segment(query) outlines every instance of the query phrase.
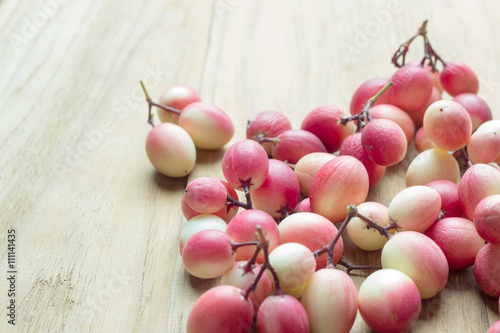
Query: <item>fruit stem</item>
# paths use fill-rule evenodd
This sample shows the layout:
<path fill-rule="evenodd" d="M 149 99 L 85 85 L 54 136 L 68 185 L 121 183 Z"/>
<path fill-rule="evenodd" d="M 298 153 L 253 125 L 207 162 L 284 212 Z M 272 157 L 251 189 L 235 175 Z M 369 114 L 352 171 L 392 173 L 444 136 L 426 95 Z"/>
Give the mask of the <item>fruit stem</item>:
<path fill-rule="evenodd" d="M 338 265 L 340 265 L 346 268 L 347 268 L 347 273 L 349 274 L 352 270 L 371 269 L 377 270 L 382 268 L 382 266 L 380 265 L 375 266 L 365 265 L 353 265 L 347 262 L 342 258 L 341 258 L 338 263 Z"/>
<path fill-rule="evenodd" d="M 228 206 L 228 210 L 235 206 L 238 207 L 240 207 L 246 209 L 252 209 L 252 203 L 245 203 L 233 198 L 228 194 L 227 193 L 226 205 Z"/>
<path fill-rule="evenodd" d="M 382 235 L 389 239 L 393 236 L 389 231 L 389 230 L 398 228 L 397 223 L 391 220 L 388 224 L 387 226 L 383 227 L 377 223 L 374 219 L 366 217 L 358 212 L 357 211 L 355 216 L 366 222 L 367 226 L 367 230 L 368 229 L 372 228 L 376 230 Z"/>
<path fill-rule="evenodd" d="M 261 144 L 265 142 L 270 142 L 274 145 L 278 143 L 280 141 L 278 137 L 274 138 L 267 137 L 263 134 L 261 133 L 256 136 L 257 143 Z"/>
<path fill-rule="evenodd" d="M 152 110 L 152 106 L 155 106 L 160 108 L 168 112 L 174 113 L 175 114 L 180 115 L 182 111 L 172 107 L 166 106 L 153 102 L 148 93 L 143 81 L 140 81 L 143 90 L 146 97 L 146 101 L 148 102 L 149 108 L 148 112 L 149 116 L 148 119 L 148 123 L 153 127 L 155 126 L 153 122 L 153 116 L 151 110 Z"/>
<path fill-rule="evenodd" d="M 237 249 L 244 246 L 251 246 L 249 245 L 259 246 L 259 241 L 248 241 L 250 242 L 246 242 L 238 243 L 230 242 L 230 245 L 233 252 L 236 252 Z"/>
<path fill-rule="evenodd" d="M 284 294 L 280 287 L 279 279 L 277 273 L 271 265 L 269 261 L 269 240 L 266 236 L 260 225 L 257 225 L 257 232 L 259 239 L 258 243 L 260 243 L 259 247 L 261 248 L 264 254 L 264 261 L 259 272 L 256 277 L 253 281 L 251 285 L 244 291 L 244 298 L 248 299 L 250 292 L 254 291 L 257 285 L 265 270 L 268 269 L 271 273 L 273 277 L 274 281 L 275 289 L 275 295 L 280 295 Z M 256 255 L 254 252 L 254 258 Z M 249 261 L 247 265 L 251 262 Z"/>

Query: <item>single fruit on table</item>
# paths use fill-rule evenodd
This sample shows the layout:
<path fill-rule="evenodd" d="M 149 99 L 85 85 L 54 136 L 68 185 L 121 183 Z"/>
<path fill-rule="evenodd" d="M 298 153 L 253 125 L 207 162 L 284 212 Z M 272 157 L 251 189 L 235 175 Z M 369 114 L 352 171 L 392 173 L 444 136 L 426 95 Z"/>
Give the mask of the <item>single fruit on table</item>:
<path fill-rule="evenodd" d="M 279 135 L 276 142 L 272 148 L 272 157 L 275 159 L 287 162 L 293 164 L 297 163 L 301 158 L 308 154 L 316 152 L 321 152 L 326 153 L 326 149 L 320 139 L 315 135 L 310 132 L 303 130 L 296 130 L 292 129 L 284 132 Z"/>
<path fill-rule="evenodd" d="M 438 218 L 441 208 L 441 198 L 439 193 L 432 188 L 425 186 L 411 186 L 401 191 L 393 198 L 388 207 L 389 218 L 398 224 L 398 231 L 412 231 L 423 232 L 433 224 Z"/>
<path fill-rule="evenodd" d="M 448 279 L 449 269 L 447 260 L 443 252 L 436 243 L 426 236 L 418 232 L 410 231 L 398 233 L 389 239 L 382 251 L 381 258 L 382 268 L 389 268 L 398 270 L 409 276 L 417 286 L 422 299 L 427 299 L 434 296 L 445 287 Z"/>
<path fill-rule="evenodd" d="M 404 111 L 396 106 L 388 104 L 381 104 L 370 108 L 369 113 L 371 118 L 376 119 L 388 119 L 393 121 L 400 126 L 404 133 L 406 137 L 407 141 L 407 146 L 409 146 L 414 137 L 415 131 L 415 126 L 410 116 Z"/>
<path fill-rule="evenodd" d="M 261 268 L 260 264 L 255 264 L 251 271 L 245 273 L 244 267 L 249 261 L 237 261 L 223 274 L 220 281 L 220 285 L 229 285 L 234 286 L 243 290 L 247 290 L 255 279 Z M 249 297 L 252 303 L 255 312 L 257 312 L 261 304 L 272 292 L 272 285 L 271 281 L 267 275 L 263 273 L 257 284 L 254 291 L 250 292 Z"/>
<path fill-rule="evenodd" d="M 216 149 L 220 148 L 230 141 L 234 134 L 234 127 L 232 122 L 226 113 L 216 106 L 208 103 L 200 102 L 194 102 L 185 107 L 179 118 L 179 125 L 189 133 L 196 147 L 204 149 Z"/>
<path fill-rule="evenodd" d="M 327 268 L 316 271 L 307 285 L 302 295 L 301 302 L 306 310 L 309 317 L 310 325 L 310 329 L 312 333 L 336 332 L 345 333 L 349 332 L 353 325 L 357 314 L 357 295 L 356 288 L 352 279 L 349 275 L 342 271 L 334 268 Z"/>
<path fill-rule="evenodd" d="M 227 223 L 237 214 L 239 207 L 235 206 L 231 207 L 228 211 L 227 206 L 224 206 L 218 211 L 212 214 L 221 218 Z M 202 213 L 196 211 L 189 206 L 186 201 L 186 193 L 184 193 L 181 202 L 181 208 L 183 215 L 188 221 Z M 218 179 L 225 186 L 226 190 L 230 197 L 237 200 L 238 196 L 234 188 L 229 185 L 226 181 Z"/>
<path fill-rule="evenodd" d="M 414 282 L 406 275 L 399 271 L 391 269 L 382 269 L 370 274 L 362 283 L 358 293 L 358 306 L 361 316 L 369 327 L 376 332 L 405 332 L 409 330 L 413 327 L 419 316 L 421 309 L 421 300 L 418 288 Z"/>
<path fill-rule="evenodd" d="M 309 333 L 309 319 L 306 311 L 300 302 L 291 295 L 282 294 L 280 295 L 273 295 L 266 298 L 262 304 L 257 314 L 257 326 L 259 333 Z"/>
<path fill-rule="evenodd" d="M 500 296 L 500 244 L 487 243 L 478 253 L 474 265 L 474 270 L 476 281 L 483 292 L 488 295 L 496 298 Z"/>
<path fill-rule="evenodd" d="M 477 231 L 480 236 L 489 243 L 500 244 L 500 195 L 492 195 L 485 198 L 479 202 L 475 209 L 474 216 L 474 224 Z"/>
<path fill-rule="evenodd" d="M 269 162 L 269 172 L 262 186 L 257 189 L 250 192 L 252 202 L 255 209 L 263 210 L 275 218 L 283 217 L 283 211 L 287 209 L 289 210 L 293 210 L 299 201 L 300 193 L 300 185 L 292 169 L 282 161 L 271 159 Z"/>
<path fill-rule="evenodd" d="M 408 113 L 408 114 L 413 121 L 416 126 L 418 127 L 422 127 L 423 125 L 423 119 L 426 111 L 431 104 L 442 99 L 441 92 L 435 87 L 433 87 L 431 94 L 428 99 L 424 104 L 424 105 L 415 111 L 409 112 Z"/>
<path fill-rule="evenodd" d="M 408 167 L 406 177 L 406 184 L 408 187 L 418 185 L 423 185 L 436 180 L 447 180 L 456 183 L 460 182 L 460 169 L 457 160 L 447 152 L 440 149 L 427 149 L 415 157 Z"/>
<path fill-rule="evenodd" d="M 308 113 L 301 124 L 301 129 L 308 131 L 316 135 L 324 145 L 327 152 L 332 153 L 338 151 L 345 138 L 355 132 L 355 126 L 353 122 L 349 122 L 344 125 L 339 122 L 341 118 L 351 116 L 348 112 L 342 108 L 335 105 L 325 105 L 317 108 Z"/>
<path fill-rule="evenodd" d="M 496 160 L 500 154 L 500 133 L 499 133 L 493 129 L 483 128 L 485 129 L 480 129 L 473 133 L 468 143 L 467 148 L 467 152 L 470 160 L 474 163 L 483 163 L 487 164 L 492 162 Z"/>
<path fill-rule="evenodd" d="M 237 331 L 246 332 L 250 329 L 254 316 L 254 312 L 252 304 L 250 300 L 243 297 L 243 291 L 237 287 L 226 285 L 222 285 L 210 289 L 199 297 L 190 312 L 187 321 L 186 333 L 232 333 Z"/>
<path fill-rule="evenodd" d="M 459 198 L 462 210 L 464 212 L 468 219 L 473 220 L 476 207 L 479 202 L 488 196 L 496 194 L 500 194 L 500 171 L 494 167 L 486 164 L 475 164 L 466 171 L 463 176 L 458 185 L 459 187 Z"/>
<path fill-rule="evenodd" d="M 214 213 L 225 207 L 228 193 L 225 186 L 216 178 L 204 177 L 196 178 L 188 184 L 185 191 L 185 195 L 186 203 L 193 209 L 201 213 Z"/>
<path fill-rule="evenodd" d="M 219 230 L 204 230 L 194 234 L 188 239 L 184 245 L 182 253 L 183 263 L 187 271 L 192 275 L 199 278 L 208 279 L 220 276 L 234 264 L 234 254 L 231 249 L 230 243 L 231 239 L 227 234 Z"/>
<path fill-rule="evenodd" d="M 246 138 L 257 141 L 259 135 L 266 137 L 273 138 L 277 137 L 282 133 L 293 128 L 287 117 L 278 111 L 263 111 L 256 114 L 251 118 L 248 121 L 246 129 Z M 272 152 L 272 142 L 263 142 L 262 145 L 268 155 L 270 156 Z"/>
<path fill-rule="evenodd" d="M 377 164 L 385 166 L 389 166 L 394 165 L 403 160 L 407 150 L 407 142 L 405 134 L 401 128 L 401 127 L 391 120 L 385 119 L 376 119 L 369 122 L 367 126 L 363 129 L 361 137 L 362 144 L 365 151 L 370 159 Z"/>
<path fill-rule="evenodd" d="M 375 95 L 390 81 L 384 78 L 373 78 L 366 81 L 358 87 L 352 97 L 350 105 L 350 113 L 353 115 L 359 114 L 362 110 L 366 104 L 369 99 Z M 373 105 L 384 104 L 388 104 L 388 94 L 384 92 L 377 100 Z"/>
<path fill-rule="evenodd" d="M 479 126 L 487 121 L 492 120 L 493 118 L 490 108 L 485 101 L 475 94 L 473 93 L 463 93 L 456 95 L 452 100 L 462 105 L 470 115 L 473 126 L 473 131 L 475 131 Z"/>
<path fill-rule="evenodd" d="M 249 139 L 239 141 L 231 145 L 225 153 L 222 162 L 222 170 L 225 178 L 232 187 L 239 190 L 244 190 L 241 181 L 251 180 L 249 190 L 253 190 L 259 188 L 264 182 L 267 176 L 269 169 L 269 163 L 267 153 L 261 145 L 254 141 Z"/>
<path fill-rule="evenodd" d="M 447 92 L 452 96 L 455 96 L 462 93 L 470 93 L 477 94 L 479 87 L 479 82 L 477 76 L 471 68 L 464 64 L 459 62 L 448 62 L 445 66 L 441 73 L 441 82 L 444 89 Z"/>
<path fill-rule="evenodd" d="M 346 207 L 352 204 L 358 205 L 365 201 L 368 194 L 369 186 L 368 174 L 363 164 L 353 157 L 349 156 L 339 156 L 325 164 L 317 173 L 312 182 L 310 190 L 310 201 L 313 212 L 321 215 L 333 222 L 339 222 L 346 218 L 347 212 Z"/>
<path fill-rule="evenodd" d="M 296 243 L 287 243 L 277 246 L 269 255 L 269 261 L 271 265 L 275 270 L 278 276 L 280 282 L 280 286 L 284 288 L 295 288 L 300 286 L 308 280 L 316 270 L 316 260 L 312 252 L 304 245 Z"/>
<path fill-rule="evenodd" d="M 200 101 L 200 97 L 198 93 L 192 88 L 188 86 L 184 85 L 175 85 L 166 89 L 160 96 L 158 104 L 165 106 L 174 108 L 181 111 L 188 105 L 192 103 Z M 177 124 L 179 116 L 173 112 L 169 112 L 161 108 L 157 108 L 157 112 L 159 119 L 163 122 L 168 122 Z"/>
<path fill-rule="evenodd" d="M 479 251 L 486 243 L 478 234 L 470 220 L 458 217 L 444 218 L 434 223 L 430 228 L 425 231 L 425 235 L 434 240 L 443 251 L 447 259 L 450 270 L 459 270 L 467 268 L 473 265 L 476 256 Z"/>
<path fill-rule="evenodd" d="M 346 226 L 346 230 L 350 238 L 356 246 L 366 251 L 374 251 L 382 248 L 387 241 L 386 237 L 382 235 L 376 230 L 372 228 L 367 228 L 367 224 L 358 217 L 353 217 Z M 358 212 L 364 216 L 374 219 L 380 226 L 384 227 L 388 225 L 390 221 L 388 210 L 386 206 L 376 202 L 365 202 L 356 207 Z M 394 234 L 394 229 L 390 231 Z"/>
<path fill-rule="evenodd" d="M 456 183 L 446 180 L 437 180 L 429 183 L 425 186 L 431 187 L 439 193 L 441 198 L 442 210 L 446 212 L 446 217 L 463 217 L 463 213 L 460 204 L 458 192 L 458 186 Z"/>
<path fill-rule="evenodd" d="M 330 242 L 338 232 L 337 228 L 327 219 L 320 215 L 312 213 L 295 213 L 282 220 L 278 226 L 281 244 L 290 243 L 298 243 L 304 245 L 311 251 L 315 251 L 320 249 Z M 334 247 L 334 255 L 333 260 L 334 266 L 339 261 L 343 253 L 343 242 L 341 237 Z M 327 252 L 316 259 L 316 269 L 320 269 L 326 267 L 327 259 Z"/>
<path fill-rule="evenodd" d="M 226 233 L 227 227 L 226 222 L 221 218 L 215 215 L 211 214 L 201 214 L 196 216 L 191 219 L 182 227 L 179 238 L 179 249 L 182 256 L 182 251 L 185 244 L 190 237 L 199 232 L 205 230 L 219 230 Z"/>
<path fill-rule="evenodd" d="M 435 143 L 438 148 L 449 151 L 459 150 L 466 145 L 470 138 L 472 133 L 472 122 L 470 117 L 466 110 L 459 104 L 455 102 L 446 100 L 442 100 L 431 104 L 425 113 L 423 120 L 426 136 Z"/>
<path fill-rule="evenodd" d="M 150 161 L 159 172 L 167 176 L 174 177 L 183 177 L 189 174 L 194 168 L 196 160 L 196 149 L 192 139 L 184 129 L 177 125 L 170 123 L 163 123 L 154 127 L 147 136 L 146 143 L 146 152 Z"/>
<path fill-rule="evenodd" d="M 437 148 L 433 141 L 431 140 L 426 136 L 424 127 L 422 127 L 417 130 L 415 137 L 415 147 L 418 152 L 421 153 L 426 150 L 430 149 Z"/>
<path fill-rule="evenodd" d="M 269 214 L 259 210 L 253 209 L 240 212 L 232 219 L 227 226 L 226 232 L 235 243 L 251 242 L 256 240 L 256 228 L 258 224 L 266 234 L 266 236 L 269 240 L 269 252 L 272 252 L 280 243 L 280 236 L 278 227 L 275 221 Z M 249 245 L 238 248 L 236 252 L 236 260 L 248 260 L 253 256 L 256 247 L 252 245 Z M 261 250 L 256 260 L 259 264 L 264 262 L 264 255 Z"/>
<path fill-rule="evenodd" d="M 417 111 L 427 101 L 432 92 L 433 84 L 431 79 L 425 69 L 420 66 L 410 66 L 406 65 L 398 69 L 395 74 L 389 80 L 395 84 L 387 91 L 389 103 L 398 107 L 408 112 Z"/>
<path fill-rule="evenodd" d="M 295 164 L 294 171 L 295 175 L 296 175 L 300 185 L 300 190 L 305 196 L 309 196 L 309 192 L 312 181 L 314 177 L 322 166 L 327 162 L 335 158 L 336 156 L 332 154 L 326 153 L 317 152 L 308 154 L 303 157 Z"/>
<path fill-rule="evenodd" d="M 373 187 L 382 179 L 384 175 L 386 170 L 386 166 L 379 165 L 374 162 L 369 158 L 368 154 L 363 147 L 361 139 L 362 133 L 355 133 L 344 140 L 341 146 L 340 151 L 341 156 L 347 155 L 355 158 L 361 162 L 365 168 L 367 172 L 369 180 L 369 187 Z"/>

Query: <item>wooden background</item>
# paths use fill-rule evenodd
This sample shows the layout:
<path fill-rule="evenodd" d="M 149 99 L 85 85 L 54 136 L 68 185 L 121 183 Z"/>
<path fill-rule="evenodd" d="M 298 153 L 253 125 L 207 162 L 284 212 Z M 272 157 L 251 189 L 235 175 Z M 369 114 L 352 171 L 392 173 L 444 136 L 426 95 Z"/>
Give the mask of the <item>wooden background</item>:
<path fill-rule="evenodd" d="M 481 84 L 479 93 L 491 107 L 496 118 L 500 118 L 500 82 L 499 3 L 495 1 L 277 1 L 228 0 L 198 1 L 143 0 L 64 1 L 0 0 L 0 134 L 1 276 L 7 276 L 7 229 L 16 228 L 17 279 L 16 284 L 17 326 L 7 325 L 7 279 L 0 278 L 0 332 L 183 332 L 190 308 L 198 296 L 217 282 L 194 279 L 184 271 L 177 247 L 179 230 L 184 222 L 180 209 L 180 198 L 188 181 L 201 176 L 223 177 L 220 166 L 223 151 L 198 151 L 198 163 L 188 178 L 172 179 L 158 174 L 149 163 L 143 146 L 150 128 L 146 121 L 147 106 L 138 83 L 143 79 L 155 99 L 166 88 L 174 84 L 189 84 L 199 91 L 203 100 L 218 105 L 230 115 L 237 130 L 232 142 L 243 138 L 247 119 L 256 112 L 272 108 L 286 114 L 297 129 L 306 113 L 318 106 L 329 103 L 347 107 L 357 86 L 371 77 L 390 77 L 394 71 L 389 59 L 400 44 L 416 31 L 424 19 L 429 19 L 428 30 L 432 44 L 444 59 L 465 62 L 477 72 Z M 484 296 L 475 283 L 472 269 L 451 274 L 448 285 L 437 297 L 423 302 L 423 312 L 412 332 L 483 332 L 499 318 L 497 300 Z M 415 153 L 414 148 L 400 165 L 389 168 L 384 181 L 371 190 L 369 199 L 388 204 L 392 197 L 405 186 L 405 170 Z M 363 254 L 346 241 L 346 258 L 358 264 L 378 263 L 379 253 Z M 358 316 L 352 332 L 370 331 Z M 358 288 L 366 272 L 352 275 Z M 414 57 L 422 51 L 420 43 L 410 54 Z"/>

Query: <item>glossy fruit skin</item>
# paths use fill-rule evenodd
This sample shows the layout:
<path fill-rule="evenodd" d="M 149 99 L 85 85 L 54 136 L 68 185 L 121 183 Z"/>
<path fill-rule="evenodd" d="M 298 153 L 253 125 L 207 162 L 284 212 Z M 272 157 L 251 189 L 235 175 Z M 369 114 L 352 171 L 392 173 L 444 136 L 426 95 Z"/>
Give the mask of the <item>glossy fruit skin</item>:
<path fill-rule="evenodd" d="M 264 148 L 255 141 L 247 139 L 239 141 L 231 145 L 225 153 L 222 162 L 222 170 L 225 178 L 232 187 L 238 190 L 244 190 L 240 180 L 246 181 L 251 178 L 251 185 L 249 189 L 252 190 L 259 188 L 264 182 L 269 170 L 268 156 Z"/>
<path fill-rule="evenodd" d="M 357 295 L 356 288 L 353 281 L 349 275 L 342 271 L 334 268 L 325 268 L 316 272 L 308 283 L 302 295 L 301 302 L 308 313 L 310 324 L 310 329 L 312 333 L 338 332 L 345 333 L 349 332 L 353 325 L 357 314 Z"/>
<path fill-rule="evenodd" d="M 179 118 L 179 125 L 189 133 L 196 147 L 204 149 L 216 149 L 220 148 L 230 141 L 234 134 L 234 126 L 231 120 L 227 114 L 215 105 L 203 102 L 194 102 L 185 107 Z"/>
<path fill-rule="evenodd" d="M 200 101 L 200 97 L 196 90 L 186 85 L 175 85 L 168 88 L 160 95 L 158 103 L 161 105 L 171 107 L 181 111 L 188 105 L 192 103 Z M 177 124 L 179 116 L 175 113 L 167 111 L 157 107 L 157 112 L 159 119 L 163 122 L 169 122 Z"/>
<path fill-rule="evenodd" d="M 242 295 L 243 291 L 235 286 L 222 285 L 210 289 L 198 298 L 191 310 L 188 317 L 186 331 L 188 333 L 223 333 L 246 332 L 250 329 L 253 320 L 254 312 L 252 304 L 250 300 L 246 300 Z"/>
<path fill-rule="evenodd" d="M 487 121 L 492 120 L 493 118 L 490 108 L 484 100 L 475 94 L 471 93 L 463 93 L 456 95 L 452 100 L 462 105 L 466 110 L 469 114 L 471 118 L 473 127 L 474 132 L 479 126 Z"/>
<path fill-rule="evenodd" d="M 289 119 L 283 114 L 277 111 L 263 111 L 256 114 L 248 120 L 246 128 L 246 139 L 257 140 L 258 135 L 262 134 L 265 137 L 275 138 L 285 131 L 292 129 Z M 272 152 L 272 143 L 268 142 L 263 142 L 262 145 L 268 155 L 270 156 Z"/>
<path fill-rule="evenodd" d="M 449 272 L 448 262 L 443 252 L 436 243 L 426 236 L 421 233 L 412 231 L 404 231 L 396 234 L 387 242 L 382 251 L 381 258 L 382 268 L 390 268 L 398 270 L 409 276 L 417 286 L 422 299 L 427 299 L 435 296 L 438 292 L 444 288 L 448 280 Z"/>
<path fill-rule="evenodd" d="M 297 299 L 290 295 L 282 294 L 284 295 L 272 295 L 266 298 L 262 304 L 257 314 L 257 325 L 259 333 L 309 333 L 309 319 L 306 311 L 302 305 Z"/>
<path fill-rule="evenodd" d="M 327 218 L 334 223 L 342 221 L 347 216 L 347 211 L 346 207 L 351 204 L 359 204 L 365 201 L 368 194 L 369 186 L 368 174 L 363 164 L 353 157 L 349 156 L 339 156 L 325 164 L 318 172 L 314 178 L 310 190 L 310 201 L 313 212 L 321 215 Z"/>
<path fill-rule="evenodd" d="M 483 292 L 488 295 L 496 298 L 500 296 L 500 244 L 487 243 L 478 253 L 474 265 L 474 272 L 477 283 Z"/>
<path fill-rule="evenodd" d="M 370 159 L 377 164 L 385 166 L 392 166 L 402 161 L 407 151 L 407 142 L 405 134 L 401 128 L 401 127 L 391 120 L 387 119 L 376 119 L 369 122 L 367 126 L 363 130 L 361 140 L 364 149 Z"/>
<path fill-rule="evenodd" d="M 415 111 L 422 107 L 432 93 L 433 83 L 426 70 L 419 66 L 407 66 L 400 67 L 391 78 L 391 80 L 394 84 L 388 91 L 389 104 L 392 104 L 402 109 L 407 112 Z"/>
<path fill-rule="evenodd" d="M 196 160 L 196 149 L 192 139 L 184 129 L 177 125 L 170 123 L 163 123 L 154 127 L 150 132 L 146 140 L 146 152 L 150 161 L 157 170 L 164 175 L 177 178 L 186 176 L 193 170 Z"/>
<path fill-rule="evenodd" d="M 368 326 L 376 332 L 405 332 L 409 330 L 413 327 L 419 316 L 421 308 L 421 298 L 417 287 L 413 281 L 406 275 L 399 271 L 391 269 L 383 269 L 374 272 L 367 277 L 363 282 L 358 293 L 358 307 L 361 315 Z"/>
<path fill-rule="evenodd" d="M 301 129 L 308 131 L 316 135 L 324 145 L 328 153 L 336 152 L 340 147 L 345 138 L 354 133 L 355 127 L 354 122 L 349 122 L 345 125 L 339 123 L 340 118 L 350 116 L 350 114 L 342 108 L 335 105 L 325 105 L 317 108 L 308 113 L 301 124 Z"/>
<path fill-rule="evenodd" d="M 444 68 L 441 72 L 441 82 L 444 89 L 446 91 L 452 96 L 455 96 L 462 93 L 470 93 L 477 94 L 479 87 L 479 81 L 476 75 L 472 69 L 466 65 L 462 63 L 458 62 L 448 62 Z"/>
<path fill-rule="evenodd" d="M 366 81 L 359 86 L 356 90 L 352 97 L 350 104 L 350 113 L 353 115 L 359 114 L 362 110 L 366 104 L 368 100 L 372 97 L 387 84 L 390 80 L 383 78 L 373 78 Z M 387 92 L 380 96 L 374 104 L 375 105 L 388 103 L 388 96 Z"/>
<path fill-rule="evenodd" d="M 309 131 L 292 129 L 281 133 L 278 137 L 278 142 L 272 146 L 272 157 L 275 159 L 287 162 L 293 164 L 297 163 L 301 158 L 310 153 L 319 152 L 326 153 L 326 149 L 320 139 L 315 135 Z"/>
<path fill-rule="evenodd" d="M 486 243 L 478 234 L 470 220 L 458 217 L 450 217 L 444 218 L 434 223 L 430 228 L 425 231 L 426 235 L 436 242 L 446 256 L 450 270 L 459 270 L 467 268 L 473 265 L 476 256 L 479 251 Z"/>

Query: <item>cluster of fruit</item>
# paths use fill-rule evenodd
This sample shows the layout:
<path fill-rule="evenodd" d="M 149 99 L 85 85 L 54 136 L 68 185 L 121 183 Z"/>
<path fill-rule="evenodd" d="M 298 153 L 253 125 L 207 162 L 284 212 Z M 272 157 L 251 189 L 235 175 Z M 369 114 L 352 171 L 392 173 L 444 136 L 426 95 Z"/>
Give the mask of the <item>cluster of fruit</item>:
<path fill-rule="evenodd" d="M 222 160 L 223 180 L 207 177 L 196 178 L 189 183 L 182 199 L 182 212 L 187 221 L 181 230 L 179 248 L 185 268 L 191 275 L 206 279 L 221 276 L 221 285 L 208 290 L 195 303 L 187 320 L 187 332 L 248 332 L 255 318 L 258 332 L 349 332 L 359 311 L 366 324 L 375 331 L 402 332 L 411 329 L 420 315 L 422 299 L 432 298 L 445 287 L 450 271 L 464 269 L 473 265 L 476 279 L 483 292 L 492 297 L 500 297 L 500 171 L 500 120 L 493 120 L 487 104 L 476 95 L 479 85 L 475 73 L 463 63 L 444 62 L 436 53 L 428 40 L 425 23 L 394 55 L 393 62 L 399 68 L 390 80 L 376 78 L 366 81 L 353 94 L 350 113 L 335 105 L 320 106 L 305 116 L 300 129 L 293 129 L 286 116 L 274 110 L 257 113 L 247 124 L 247 139 L 236 142 L 227 149 Z M 379 182 L 388 166 L 398 164 L 404 157 L 413 138 L 420 154 L 411 162 L 406 175 L 407 187 L 398 193 L 387 206 L 374 202 L 365 202 L 370 188 Z M 381 267 L 354 266 L 343 260 L 343 230 L 356 246 L 365 251 L 381 250 Z M 424 39 L 425 57 L 420 61 L 404 64 L 409 45 L 420 35 Z M 354 269 L 378 269 L 366 278 L 358 291 L 348 273 Z M 182 117 L 200 102 L 185 106 L 178 123 L 183 127 Z M 455 98 L 451 100 L 441 100 L 442 89 Z M 172 102 L 161 101 L 165 111 L 173 106 Z M 438 60 L 444 67 L 440 73 L 435 69 Z M 489 330 L 498 333 L 500 321 Z M 170 158 L 167 163 L 176 164 L 179 160 Z M 345 266 L 347 271 L 336 269 L 337 265 Z M 155 104 L 147 96 L 150 107 Z"/>

